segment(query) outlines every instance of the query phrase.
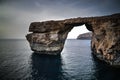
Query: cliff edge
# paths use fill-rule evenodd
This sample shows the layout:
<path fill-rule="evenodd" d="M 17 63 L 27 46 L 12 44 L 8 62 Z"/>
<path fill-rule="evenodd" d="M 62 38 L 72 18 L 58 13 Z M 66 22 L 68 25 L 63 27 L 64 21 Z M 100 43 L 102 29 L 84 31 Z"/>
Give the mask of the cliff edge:
<path fill-rule="evenodd" d="M 77 38 L 77 39 L 84 40 L 91 40 L 92 36 L 92 33 L 90 32 L 86 33 L 84 33 L 79 35 Z"/>

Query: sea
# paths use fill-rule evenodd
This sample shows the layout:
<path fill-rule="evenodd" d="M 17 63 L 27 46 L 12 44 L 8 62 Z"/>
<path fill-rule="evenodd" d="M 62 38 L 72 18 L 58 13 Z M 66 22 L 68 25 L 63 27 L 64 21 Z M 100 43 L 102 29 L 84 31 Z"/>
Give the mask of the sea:
<path fill-rule="evenodd" d="M 120 69 L 113 68 L 95 59 L 92 53 L 90 46 L 90 40 L 82 40 L 70 39 L 66 40 L 64 48 L 60 56 L 54 56 L 40 55 L 35 53 L 31 51 L 29 44 L 27 41 L 28 40 L 16 39 L 1 39 L 0 42 L 0 80 L 120 80 Z"/>

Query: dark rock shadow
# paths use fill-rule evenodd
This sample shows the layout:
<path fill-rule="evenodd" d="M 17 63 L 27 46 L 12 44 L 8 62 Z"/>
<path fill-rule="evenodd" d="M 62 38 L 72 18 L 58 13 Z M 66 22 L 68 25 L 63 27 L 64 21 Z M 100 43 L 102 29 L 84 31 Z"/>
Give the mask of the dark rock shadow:
<path fill-rule="evenodd" d="M 93 56 L 93 60 L 95 64 L 94 68 L 95 72 L 94 71 L 94 76 L 96 79 L 97 80 L 120 80 L 120 68 L 111 67 L 111 66 L 102 61 L 98 59 L 93 55 L 91 56 Z"/>
<path fill-rule="evenodd" d="M 31 57 L 32 61 L 31 60 L 32 67 L 31 65 L 32 69 L 32 73 L 31 71 L 32 79 L 33 80 L 68 80 L 64 75 L 62 68 L 62 64 L 63 66 L 60 54 L 59 56 L 52 56 L 48 55 L 50 56 L 45 55 L 41 55 L 34 53 L 33 53 Z"/>

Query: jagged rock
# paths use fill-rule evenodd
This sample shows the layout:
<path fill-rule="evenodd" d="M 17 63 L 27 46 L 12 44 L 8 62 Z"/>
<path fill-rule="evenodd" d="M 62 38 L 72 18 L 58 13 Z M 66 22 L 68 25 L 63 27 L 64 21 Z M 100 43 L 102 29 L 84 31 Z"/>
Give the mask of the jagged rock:
<path fill-rule="evenodd" d="M 62 50 L 64 46 L 64 43 L 66 39 L 69 32 L 74 27 L 79 26 L 85 24 L 87 29 L 91 31 L 92 31 L 91 47 L 92 50 L 94 55 L 99 59 L 104 61 L 111 65 L 120 65 L 120 13 L 117 14 L 109 15 L 108 16 L 94 17 L 75 18 L 63 20 L 55 21 L 36 22 L 31 23 L 30 26 L 29 31 L 34 33 L 27 34 L 26 37 L 30 44 L 31 49 L 36 52 L 40 54 L 58 55 L 59 55 Z"/>
<path fill-rule="evenodd" d="M 77 38 L 77 39 L 86 40 L 90 40 L 92 36 L 92 33 L 90 32 L 86 33 L 84 33 L 79 35 Z"/>

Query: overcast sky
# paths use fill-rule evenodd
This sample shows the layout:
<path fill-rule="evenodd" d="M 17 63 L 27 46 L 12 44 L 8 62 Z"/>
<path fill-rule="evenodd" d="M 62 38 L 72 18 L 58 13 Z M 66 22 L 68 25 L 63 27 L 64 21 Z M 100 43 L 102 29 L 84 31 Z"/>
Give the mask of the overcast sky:
<path fill-rule="evenodd" d="M 95 16 L 106 15 L 116 13 L 120 13 L 120 0 L 0 0 L 0 38 L 25 38 L 25 36 L 28 32 L 29 24 L 32 22 L 39 21 L 54 20 L 58 20 L 63 19 L 76 17 L 91 16 Z M 80 31 L 81 33 L 81 30 Z"/>

